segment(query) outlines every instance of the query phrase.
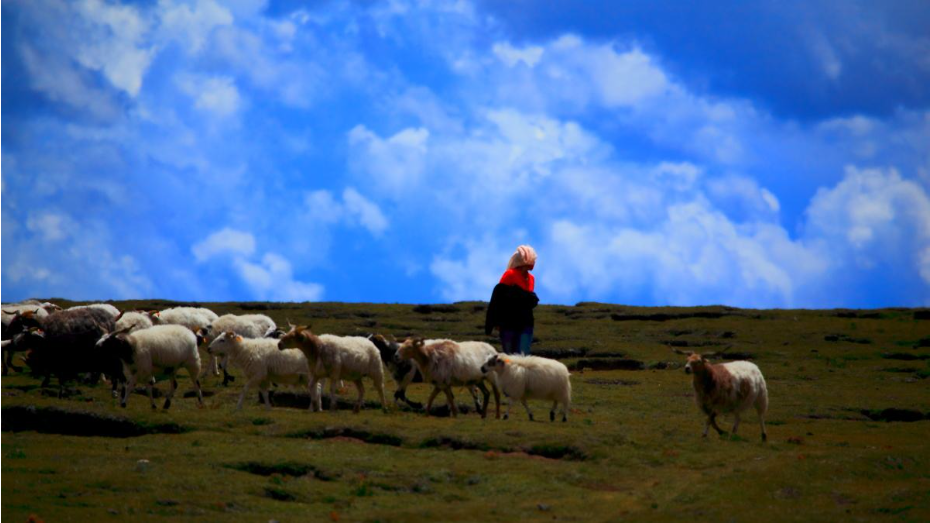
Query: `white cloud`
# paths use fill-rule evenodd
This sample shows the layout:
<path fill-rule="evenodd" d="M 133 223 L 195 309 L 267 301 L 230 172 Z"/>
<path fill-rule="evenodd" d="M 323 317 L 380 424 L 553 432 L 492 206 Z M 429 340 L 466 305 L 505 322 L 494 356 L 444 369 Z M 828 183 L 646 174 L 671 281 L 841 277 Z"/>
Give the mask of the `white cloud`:
<path fill-rule="evenodd" d="M 254 298 L 261 300 L 288 301 L 318 301 L 323 297 L 324 286 L 314 283 L 308 283 L 295 280 L 290 262 L 278 254 L 272 253 L 266 253 L 262 258 L 261 262 L 256 263 L 240 259 L 235 260 L 235 267 L 241 278 L 249 287 Z"/>
<path fill-rule="evenodd" d="M 532 69 L 540 60 L 544 52 L 543 48 L 538 46 L 528 46 L 521 49 L 515 48 L 507 42 L 494 44 L 492 48 L 492 52 L 509 67 L 513 67 L 521 62 Z"/>
<path fill-rule="evenodd" d="M 384 232 L 389 226 L 388 220 L 377 205 L 363 196 L 354 187 L 348 187 L 343 192 L 341 201 L 337 200 L 329 190 L 318 190 L 306 194 L 304 200 L 307 216 L 311 221 L 324 224 L 333 224 L 342 222 L 363 227 L 372 234 L 377 236 Z"/>
<path fill-rule="evenodd" d="M 158 5 L 160 22 L 160 33 L 165 37 L 181 40 L 186 43 L 191 52 L 196 53 L 200 51 L 213 30 L 218 27 L 227 26 L 233 23 L 233 16 L 227 9 L 212 0 L 198 0 L 188 3 L 179 3 L 172 0 L 160 0 Z"/>
<path fill-rule="evenodd" d="M 87 30 L 77 39 L 75 53 L 76 60 L 87 68 L 101 71 L 113 86 L 135 97 L 141 88 L 143 76 L 148 68 L 154 53 L 154 49 L 143 46 L 144 39 L 150 28 L 148 23 L 134 7 L 110 4 L 97 0 L 84 0 L 75 4 L 76 11 L 87 23 Z"/>
<path fill-rule="evenodd" d="M 57 55 L 49 55 L 38 51 L 26 44 L 21 44 L 20 53 L 29 75 L 30 85 L 53 101 L 65 104 L 76 110 L 90 113 L 94 118 L 104 121 L 113 120 L 118 117 L 120 109 L 113 99 L 105 92 L 93 86 L 86 78 L 84 74 L 67 60 Z"/>
<path fill-rule="evenodd" d="M 904 179 L 896 170 L 860 169 L 850 166 L 846 170 L 845 178 L 834 187 L 819 189 L 807 210 L 806 237 L 827 242 L 835 248 L 849 251 L 860 268 L 871 268 L 882 262 L 892 265 L 900 264 L 916 268 L 923 275 L 925 268 L 924 255 L 930 244 L 930 199 L 923 187 L 912 181 Z M 847 255 L 836 257 L 845 261 Z"/>
<path fill-rule="evenodd" d="M 430 132 L 424 128 L 406 128 L 386 139 L 382 139 L 363 125 L 357 125 L 348 134 L 349 144 L 354 150 L 350 157 L 354 169 L 368 176 L 378 189 L 394 196 L 399 196 L 407 189 L 418 183 L 426 167 L 426 159 Z"/>
<path fill-rule="evenodd" d="M 58 213 L 45 212 L 43 213 L 30 215 L 26 223 L 27 230 L 40 234 L 45 241 L 56 241 L 64 239 L 70 234 L 70 230 L 73 229 L 73 223 L 69 217 Z"/>
<path fill-rule="evenodd" d="M 211 77 L 187 74 L 177 76 L 177 83 L 181 89 L 195 100 L 195 107 L 201 110 L 210 112 L 220 116 L 229 116 L 237 112 L 241 103 L 241 99 L 233 78 L 225 76 Z"/>
<path fill-rule="evenodd" d="M 364 197 L 353 188 L 347 188 L 343 193 L 343 197 L 345 208 L 345 212 L 373 234 L 381 234 L 388 226 L 388 221 L 378 206 Z"/>
<path fill-rule="evenodd" d="M 250 233 L 233 229 L 227 227 L 212 234 L 202 241 L 194 245 L 191 250 L 198 262 L 203 262 L 220 255 L 245 256 L 249 256 L 255 252 L 256 244 L 254 236 Z"/>

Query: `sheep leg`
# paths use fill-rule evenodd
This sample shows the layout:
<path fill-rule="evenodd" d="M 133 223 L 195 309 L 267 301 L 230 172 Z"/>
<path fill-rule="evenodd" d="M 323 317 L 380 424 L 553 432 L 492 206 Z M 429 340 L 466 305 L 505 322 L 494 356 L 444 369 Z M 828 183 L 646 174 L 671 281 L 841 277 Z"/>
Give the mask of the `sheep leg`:
<path fill-rule="evenodd" d="M 444 390 L 452 417 L 457 417 L 458 411 L 451 388 L 451 386 L 447 386 Z"/>
<path fill-rule="evenodd" d="M 430 395 L 426 406 L 425 415 L 428 417 L 430 414 L 432 407 L 433 401 L 440 391 L 440 388 L 434 384 L 434 388 Z"/>
<path fill-rule="evenodd" d="M 707 437 L 708 429 L 711 425 L 717 431 L 718 435 L 721 435 L 725 432 L 721 429 L 720 429 L 716 422 L 716 413 L 710 413 L 705 423 L 705 426 L 701 437 Z"/>
<path fill-rule="evenodd" d="M 569 402 L 566 400 L 562 402 L 562 420 L 563 422 L 567 422 L 567 413 L 569 406 Z"/>
<path fill-rule="evenodd" d="M 469 385 L 467 388 L 472 398 L 477 412 L 481 412 L 482 408 L 478 398 L 477 390 L 475 385 Z"/>
<path fill-rule="evenodd" d="M 153 410 L 157 410 L 157 407 L 154 401 L 153 392 L 153 388 L 152 378 L 150 377 L 146 382 L 147 391 L 150 401 L 150 405 Z"/>
<path fill-rule="evenodd" d="M 551 408 L 550 413 L 550 422 L 554 422 L 555 418 L 555 413 L 558 403 L 558 401 L 554 401 Z"/>
<path fill-rule="evenodd" d="M 315 393 L 316 389 L 316 378 L 312 375 L 308 377 L 308 386 L 310 397 L 310 402 L 308 408 L 311 413 L 315 410 L 315 404 L 317 397 Z"/>
<path fill-rule="evenodd" d="M 374 380 L 374 385 L 379 397 L 382 407 L 382 411 L 387 414 L 388 409 L 384 393 L 384 385 L 383 376 L 381 377 L 375 376 Z"/>
<path fill-rule="evenodd" d="M 242 391 L 240 395 L 237 403 L 236 410 L 241 410 L 246 394 L 250 384 L 253 384 L 253 379 L 245 383 Z"/>
<path fill-rule="evenodd" d="M 735 435 L 737 434 L 737 430 L 740 422 L 740 417 L 739 413 L 735 413 L 734 416 L 734 424 L 732 430 L 732 434 Z"/>
<path fill-rule="evenodd" d="M 409 405 L 410 407 L 418 410 L 424 407 L 422 404 L 409 400 L 406 396 L 406 389 L 415 377 L 417 370 L 415 366 L 408 371 L 399 384 L 398 389 L 394 394 L 395 402 L 399 407 L 399 401 L 403 401 Z"/>
<path fill-rule="evenodd" d="M 528 406 L 527 400 L 525 397 L 521 399 L 522 406 L 523 405 L 527 412 L 530 421 L 534 421 L 534 418 L 532 413 L 529 407 Z"/>
<path fill-rule="evenodd" d="M 509 419 L 513 401 L 513 398 L 510 396 L 507 397 L 508 401 L 507 410 L 503 418 L 505 420 Z"/>
<path fill-rule="evenodd" d="M 229 359 L 228 355 L 225 355 L 222 360 L 220 365 L 222 369 L 224 378 L 222 384 L 224 386 L 228 386 L 229 382 L 235 381 L 235 377 L 230 375 L 227 370 L 228 366 L 228 359 Z"/>
<path fill-rule="evenodd" d="M 263 382 L 260 386 L 260 393 L 264 402 L 266 411 L 271 411 L 270 395 L 267 382 Z"/>
<path fill-rule="evenodd" d="M 353 409 L 353 413 L 358 414 L 360 411 L 364 395 L 364 388 L 362 380 L 360 379 L 353 381 L 356 387 L 358 392 L 358 397 L 355 405 Z M 382 399 L 383 401 L 383 394 Z"/>
<path fill-rule="evenodd" d="M 124 387 L 123 394 L 120 405 L 123 409 L 127 406 L 128 398 L 135 386 L 136 382 L 136 375 L 131 373 L 127 383 Z"/>
<path fill-rule="evenodd" d="M 330 376 L 330 411 L 335 412 L 337 408 L 337 404 L 336 393 L 338 383 L 341 381 L 337 375 L 335 376 Z"/>
<path fill-rule="evenodd" d="M 170 387 L 163 406 L 163 410 L 168 410 L 171 404 L 174 394 L 177 389 L 178 385 L 176 375 L 172 374 L 170 377 Z"/>
<path fill-rule="evenodd" d="M 761 430 L 761 438 L 764 443 L 767 439 L 767 435 L 765 427 L 764 416 L 763 412 L 759 412 L 759 418 Z"/>
<path fill-rule="evenodd" d="M 490 399 L 490 393 L 486 387 L 483 382 L 478 382 L 477 386 L 481 391 L 483 395 L 483 406 L 477 405 L 482 419 L 485 419 L 487 415 L 487 410 L 489 405 Z"/>

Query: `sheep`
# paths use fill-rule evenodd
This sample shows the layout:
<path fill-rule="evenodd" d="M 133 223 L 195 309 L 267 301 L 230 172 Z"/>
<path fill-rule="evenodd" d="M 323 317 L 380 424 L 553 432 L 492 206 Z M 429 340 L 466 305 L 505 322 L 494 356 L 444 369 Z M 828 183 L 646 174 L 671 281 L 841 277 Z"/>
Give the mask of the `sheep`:
<path fill-rule="evenodd" d="M 672 349 L 676 353 L 688 356 L 685 368 L 686 374 L 693 374 L 692 383 L 695 393 L 695 401 L 699 409 L 707 416 L 702 436 L 706 438 L 710 425 L 721 435 L 725 432 L 716 424 L 716 416 L 724 414 L 734 414 L 734 423 L 731 433 L 736 434 L 740 420 L 740 413 L 753 406 L 759 417 L 762 442 L 767 440 L 764 418 L 768 405 L 768 396 L 766 382 L 759 368 L 753 363 L 746 361 L 737 361 L 719 364 L 710 363 L 707 357 L 696 353 Z"/>
<path fill-rule="evenodd" d="M 5 341 L 9 341 L 14 339 L 19 335 L 31 329 L 41 329 L 45 319 L 48 315 L 42 308 L 33 310 L 18 311 L 9 316 L 7 325 L 5 325 L 3 336 Z M 2 374 L 6 375 L 10 369 L 18 372 L 22 369 L 12 364 L 12 358 L 13 352 L 18 352 L 18 350 L 13 350 L 11 345 L 9 350 L 5 350 L 2 360 Z"/>
<path fill-rule="evenodd" d="M 128 398 L 138 381 L 146 384 L 152 410 L 156 408 L 153 395 L 154 378 L 158 375 L 167 376 L 170 380 L 170 389 L 166 397 L 163 409 L 168 410 L 177 387 L 176 373 L 182 367 L 186 369 L 197 390 L 199 407 L 203 407 L 203 397 L 199 377 L 201 364 L 196 337 L 190 329 L 177 325 L 162 325 L 136 331 L 132 333 L 127 332 L 131 327 L 104 335 L 96 344 L 98 350 L 109 357 L 120 359 L 127 379 L 127 384 L 120 402 L 121 407 L 127 407 Z"/>
<path fill-rule="evenodd" d="M 379 334 L 373 334 L 367 337 L 378 349 L 381 356 L 382 361 L 390 371 L 394 380 L 397 385 L 397 389 L 394 394 L 395 404 L 399 405 L 400 401 L 407 403 L 410 407 L 418 410 L 422 408 L 422 404 L 412 401 L 406 397 L 406 389 L 413 381 L 418 371 L 417 366 L 408 360 L 396 361 L 394 356 L 400 345 L 393 338 L 389 340 Z"/>
<path fill-rule="evenodd" d="M 85 309 L 89 308 L 96 309 L 103 311 L 110 315 L 114 320 L 120 316 L 120 312 L 117 308 L 112 305 L 104 303 L 95 303 L 91 304 L 74 306 L 65 310 L 78 310 Z"/>
<path fill-rule="evenodd" d="M 122 367 L 118 361 L 113 361 L 95 350 L 95 344 L 102 336 L 114 330 L 114 320 L 107 312 L 94 308 L 60 311 L 49 315 L 43 322 L 43 330 L 30 330 L 28 339 L 23 340 L 23 350 L 30 350 L 26 360 L 33 374 L 44 377 L 42 386 L 47 386 L 51 376 L 56 375 L 59 381 L 59 399 L 62 395 L 64 383 L 84 372 L 92 372 L 92 381 L 96 381 L 100 373 L 106 373 L 115 382 L 122 377 Z"/>
<path fill-rule="evenodd" d="M 211 309 L 196 307 L 172 307 L 152 314 L 152 320 L 154 324 L 159 325 L 171 324 L 184 326 L 190 329 L 196 333 L 202 329 L 206 329 L 212 322 L 219 318 Z M 211 356 L 208 363 L 202 371 L 204 375 L 212 371 L 213 375 L 219 375 L 216 359 Z"/>
<path fill-rule="evenodd" d="M 123 313 L 119 316 L 115 323 L 115 329 L 118 331 L 123 331 L 131 332 L 152 327 L 153 325 L 153 313 L 145 311 L 132 311 Z"/>
<path fill-rule="evenodd" d="M 3 374 L 6 375 L 9 368 L 18 372 L 22 369 L 12 364 L 13 354 L 17 352 L 23 352 L 29 349 L 30 343 L 30 337 L 37 336 L 39 340 L 44 333 L 39 328 L 33 327 L 23 332 L 18 333 L 9 340 L 2 340 L 3 364 Z"/>
<path fill-rule="evenodd" d="M 378 393 L 383 411 L 388 412 L 384 396 L 383 383 L 384 379 L 380 353 L 375 345 L 369 340 L 363 337 L 342 337 L 331 335 L 314 335 L 308 326 L 293 326 L 278 342 L 279 349 L 298 348 L 306 355 L 311 371 L 311 400 L 314 409 L 322 411 L 321 397 L 315 383 L 325 378 L 330 378 L 330 411 L 336 411 L 336 384 L 342 379 L 353 381 L 358 391 L 358 398 L 353 410 L 356 414 L 360 411 L 364 395 L 363 377 L 371 378 Z"/>
<path fill-rule="evenodd" d="M 270 384 L 307 385 L 311 390 L 311 409 L 313 405 L 314 390 L 308 361 L 304 353 L 297 349 L 279 350 L 279 340 L 270 338 L 248 339 L 231 331 L 220 333 L 209 345 L 208 350 L 209 354 L 217 354 L 228 356 L 233 364 L 243 371 L 247 379 L 237 403 L 237 410 L 241 410 L 245 396 L 250 385 L 258 386 L 267 411 L 271 409 L 268 388 Z"/>
<path fill-rule="evenodd" d="M 265 337 L 269 330 L 275 328 L 274 322 L 267 316 L 258 314 L 240 315 L 227 314 L 219 317 L 202 330 L 202 334 L 208 343 L 224 332 L 231 331 L 246 338 L 256 339 Z M 228 375 L 228 357 L 223 357 L 220 363 L 224 376 L 223 385 L 227 386 L 230 381 L 234 381 L 235 377 Z M 214 367 L 216 359 L 211 355 L 210 365 Z"/>
<path fill-rule="evenodd" d="M 31 303 L 11 304 L 5 304 L 2 309 L 2 331 L 0 331 L 0 339 L 7 340 L 11 339 L 17 334 L 32 326 L 40 326 L 42 321 L 50 314 L 61 310 L 61 307 L 49 302 L 40 303 L 36 300 L 27 300 Z M 15 319 L 18 318 L 28 317 L 29 319 L 25 325 L 15 325 Z"/>
<path fill-rule="evenodd" d="M 498 353 L 493 347 L 483 342 L 456 342 L 449 340 L 428 340 L 430 344 L 420 338 L 408 338 L 398 349 L 395 355 L 397 361 L 413 359 L 425 381 L 434 385 L 426 406 L 426 415 L 428 416 L 434 399 L 440 391 L 445 392 L 452 416 L 457 416 L 458 412 L 451 389 L 452 386 L 477 386 L 484 394 L 484 405 L 479 411 L 484 419 L 487 415 L 490 395 L 484 383 L 488 380 L 494 393 L 496 405 L 496 418 L 500 419 L 500 401 L 499 390 L 494 376 L 485 376 L 481 371 L 481 366 L 488 357 Z"/>
<path fill-rule="evenodd" d="M 536 356 L 500 355 L 492 355 L 481 368 L 483 374 L 495 373 L 502 391 L 508 396 L 508 406 L 504 419 L 508 419 L 513 400 L 518 399 L 527 411 L 530 421 L 535 420 L 526 399 L 541 399 L 553 402 L 550 411 L 550 421 L 554 421 L 556 408 L 561 403 L 562 421 L 566 422 L 571 399 L 571 385 L 569 371 L 565 365 L 555 360 Z"/>

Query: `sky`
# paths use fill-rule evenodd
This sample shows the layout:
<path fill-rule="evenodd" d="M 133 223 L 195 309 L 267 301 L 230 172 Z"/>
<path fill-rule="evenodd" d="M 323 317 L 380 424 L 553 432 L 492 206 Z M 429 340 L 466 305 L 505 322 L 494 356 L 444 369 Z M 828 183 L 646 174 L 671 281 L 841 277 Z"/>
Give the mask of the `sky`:
<path fill-rule="evenodd" d="M 656 2 L 470 1 L 196 1 L 6 0 L 2 3 L 2 258 L 2 301 L 48 296 L 85 300 L 161 298 L 185 301 L 330 301 L 424 303 L 487 299 L 517 245 L 530 243 L 540 255 L 534 272 L 542 303 L 607 302 L 634 305 L 724 305 L 759 308 L 930 306 L 930 32 L 930 5 L 923 1 Z"/>

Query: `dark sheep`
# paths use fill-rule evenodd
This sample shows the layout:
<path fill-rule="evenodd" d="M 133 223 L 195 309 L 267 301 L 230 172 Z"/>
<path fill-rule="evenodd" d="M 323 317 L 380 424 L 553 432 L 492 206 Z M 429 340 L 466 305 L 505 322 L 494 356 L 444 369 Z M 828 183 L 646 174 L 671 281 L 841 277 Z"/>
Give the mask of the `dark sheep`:
<path fill-rule="evenodd" d="M 95 349 L 96 341 L 116 327 L 113 317 L 104 311 L 92 308 L 63 310 L 52 314 L 44 320 L 43 331 L 30 331 L 28 340 L 24 340 L 26 346 L 30 351 L 26 360 L 33 375 L 44 378 L 42 386 L 47 386 L 52 375 L 58 376 L 60 398 L 66 381 L 75 379 L 81 373 L 91 373 L 91 382 L 96 382 L 101 373 L 106 375 L 113 381 L 114 391 L 118 382 L 123 380 L 122 366 L 119 361 L 106 356 Z"/>
<path fill-rule="evenodd" d="M 3 349 L 2 364 L 2 374 L 7 375 L 10 369 L 18 372 L 22 369 L 13 365 L 12 361 L 13 353 L 24 350 L 26 340 L 21 335 L 32 329 L 41 329 L 43 326 L 43 320 L 33 311 L 27 311 L 25 312 L 18 312 L 14 314 L 9 323 L 4 334 L 4 340 L 13 340 L 12 343 L 4 345 Z"/>
<path fill-rule="evenodd" d="M 390 371 L 394 380 L 397 385 L 397 389 L 394 395 L 395 403 L 402 401 L 406 403 L 412 408 L 419 410 L 424 406 L 420 403 L 411 401 L 406 396 L 406 389 L 413 381 L 419 371 L 411 360 L 396 361 L 394 356 L 399 346 L 395 339 L 389 340 L 379 334 L 368 335 L 368 338 L 379 350 L 382 361 Z"/>

